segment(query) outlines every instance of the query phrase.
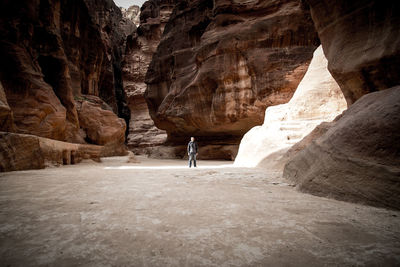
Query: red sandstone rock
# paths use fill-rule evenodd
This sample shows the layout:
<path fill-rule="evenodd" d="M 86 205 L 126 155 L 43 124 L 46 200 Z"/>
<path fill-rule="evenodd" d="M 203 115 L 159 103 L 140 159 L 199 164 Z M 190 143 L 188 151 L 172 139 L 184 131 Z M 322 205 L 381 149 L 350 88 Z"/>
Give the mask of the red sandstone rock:
<path fill-rule="evenodd" d="M 39 140 L 36 136 L 17 134 L 14 133 L 0 132 L 0 172 L 21 170 L 28 169 L 40 169 L 45 167 L 44 157 L 41 151 L 40 146 Z"/>
<path fill-rule="evenodd" d="M 113 109 L 115 113 L 128 119 L 129 115 L 124 100 L 120 67 L 126 32 L 135 27 L 131 21 L 122 23 L 122 13 L 111 0 L 94 1 L 90 0 L 66 1 L 14 1 L 4 0 L 0 5 L 2 12 L 0 19 L 0 55 L 2 62 L 0 69 L 0 79 L 4 87 L 8 103 L 13 113 L 16 131 L 20 133 L 27 133 L 59 140 L 65 140 L 73 142 L 83 142 L 79 135 L 79 121 L 74 99 L 82 93 L 96 95 L 105 100 Z"/>
<path fill-rule="evenodd" d="M 328 68 L 341 88 L 349 104 L 351 104 L 366 93 L 383 90 L 399 84 L 400 76 L 399 68 L 400 62 L 400 1 L 360 0 L 349 1 L 345 0 L 326 1 L 314 0 L 305 0 L 310 6 L 313 20 L 323 46 L 324 51 L 329 63 Z"/>
<path fill-rule="evenodd" d="M 105 145 L 113 143 L 121 145 L 124 145 L 126 125 L 124 120 L 116 116 L 108 105 L 99 98 L 92 96 L 84 96 L 83 99 L 77 102 L 77 106 L 79 118 L 79 122 L 86 135 L 85 139 L 92 144 Z"/>
<path fill-rule="evenodd" d="M 123 77 L 124 89 L 128 99 L 128 105 L 131 112 L 129 127 L 129 133 L 127 139 L 127 146 L 136 153 L 142 154 L 145 153 L 144 147 L 155 146 L 160 145 L 166 141 L 166 132 L 155 127 L 154 123 L 149 114 L 147 104 L 144 98 L 144 93 L 146 89 L 146 85 L 144 82 L 146 73 L 152 57 L 157 48 L 163 32 L 164 27 L 168 20 L 174 6 L 174 1 L 168 0 L 160 1 L 148 1 L 143 4 L 141 14 L 140 27 L 127 38 L 127 42 L 123 65 Z"/>
<path fill-rule="evenodd" d="M 300 190 L 322 196 L 328 196 L 344 200 L 400 209 L 400 201 L 398 197 L 400 193 L 400 131 L 400 87 L 398 86 L 384 91 L 367 94 L 354 103 L 336 122 L 327 132 L 296 155 L 285 167 L 284 176 L 296 182 Z"/>
<path fill-rule="evenodd" d="M 151 116 L 157 127 L 167 131 L 172 142 L 184 144 L 188 136 L 193 135 L 211 145 L 214 139 L 234 140 L 238 143 L 242 135 L 252 127 L 263 122 L 265 107 L 285 103 L 290 99 L 307 68 L 313 52 L 318 44 L 318 39 L 308 11 L 304 9 L 300 1 L 248 1 L 241 3 L 234 1 L 212 1 L 198 0 L 196 1 L 179 1 L 165 29 L 162 39 L 150 65 L 146 78 L 147 87 L 146 98 L 148 102 Z"/>

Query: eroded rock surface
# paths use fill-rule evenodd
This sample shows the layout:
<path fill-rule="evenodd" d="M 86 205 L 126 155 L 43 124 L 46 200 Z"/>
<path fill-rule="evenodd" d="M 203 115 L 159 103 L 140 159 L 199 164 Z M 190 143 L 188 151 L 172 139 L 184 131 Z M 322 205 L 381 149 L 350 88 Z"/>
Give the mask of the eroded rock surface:
<path fill-rule="evenodd" d="M 237 157 L 234 162 L 236 166 L 252 167 L 259 166 L 266 168 L 270 170 L 282 171 L 284 166 L 288 159 L 287 152 L 292 146 L 301 140 L 323 121 L 331 121 L 347 107 L 344 97 L 339 87 L 327 69 L 327 61 L 320 46 L 315 52 L 312 60 L 306 74 L 300 83 L 293 97 L 288 103 L 267 108 L 263 125 L 252 128 L 242 139 Z"/>
<path fill-rule="evenodd" d="M 83 98 L 77 102 L 77 107 L 80 126 L 86 132 L 84 137 L 90 144 L 106 145 L 112 143 L 124 145 L 126 125 L 124 120 L 122 118 L 118 118 L 109 106 L 99 98 L 94 96 L 83 96 Z"/>
<path fill-rule="evenodd" d="M 53 139 L 74 142 L 83 142 L 79 134 L 79 121 L 74 98 L 83 93 L 98 96 L 111 106 L 116 114 L 128 120 L 129 116 L 124 100 L 121 75 L 121 59 L 125 38 L 125 30 L 128 31 L 129 25 L 122 29 L 120 23 L 122 19 L 121 12 L 111 0 L 94 1 L 90 0 L 68 1 L 7 1 L 1 1 L 0 36 L 0 54 L 3 63 L 0 69 L 0 77 L 8 103 L 12 111 L 16 132 L 35 135 Z M 135 27 L 131 21 L 132 30 Z"/>
<path fill-rule="evenodd" d="M 199 0 L 195 1 L 179 1 L 166 26 L 163 37 L 150 65 L 146 78 L 147 88 L 146 94 L 151 116 L 157 127 L 166 130 L 172 144 L 184 144 L 189 136 L 194 135 L 204 144 L 211 145 L 216 140 L 226 140 L 227 145 L 234 142 L 237 146 L 243 134 L 252 127 L 263 122 L 265 107 L 288 102 L 305 73 L 313 53 L 319 42 L 309 13 L 299 1 L 247 1 L 243 3 L 219 0 L 215 1 Z"/>
<path fill-rule="evenodd" d="M 386 89 L 399 84 L 400 76 L 399 68 L 400 62 L 400 1 L 360 0 L 351 1 L 343 0 L 333 1 L 305 0 L 311 6 L 311 14 L 323 46 L 324 51 L 329 63 L 328 68 L 341 88 L 349 104 L 355 101 L 362 96 L 367 93 Z"/>
<path fill-rule="evenodd" d="M 354 103 L 328 131 L 314 142 L 296 155 L 285 167 L 284 176 L 296 182 L 300 190 L 318 195 L 334 197 L 340 199 L 400 209 L 400 201 L 398 197 L 400 193 L 400 115 L 400 87 L 398 86 L 384 91 L 367 94 Z"/>
<path fill-rule="evenodd" d="M 131 119 L 129 125 L 129 133 L 127 137 L 127 145 L 133 151 L 140 154 L 151 152 L 146 147 L 157 146 L 163 144 L 166 140 L 166 132 L 157 128 L 150 116 L 147 104 L 144 98 L 144 94 L 146 89 L 145 78 L 149 65 L 160 41 L 166 23 L 167 23 L 176 1 L 166 0 L 160 1 L 146 1 L 141 8 L 140 25 L 138 29 L 128 36 L 123 66 L 123 72 L 124 88 L 131 113 Z"/>

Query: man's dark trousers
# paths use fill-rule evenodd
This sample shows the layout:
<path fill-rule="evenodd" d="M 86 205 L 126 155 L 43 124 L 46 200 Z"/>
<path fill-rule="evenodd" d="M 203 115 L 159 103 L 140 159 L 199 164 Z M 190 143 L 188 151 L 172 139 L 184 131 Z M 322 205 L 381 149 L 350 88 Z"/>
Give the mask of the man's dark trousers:
<path fill-rule="evenodd" d="M 193 160 L 193 166 L 196 167 L 196 153 L 189 153 L 189 166 L 190 168 Z"/>

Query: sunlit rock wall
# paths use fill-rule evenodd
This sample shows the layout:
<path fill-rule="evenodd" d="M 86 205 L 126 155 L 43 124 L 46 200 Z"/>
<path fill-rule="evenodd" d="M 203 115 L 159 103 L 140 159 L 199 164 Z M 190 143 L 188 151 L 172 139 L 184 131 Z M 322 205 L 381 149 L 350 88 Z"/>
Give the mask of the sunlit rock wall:
<path fill-rule="evenodd" d="M 249 132 L 245 134 L 240 144 L 238 155 L 234 162 L 236 166 L 252 167 L 259 166 L 267 168 L 270 170 L 278 170 L 282 171 L 287 159 L 285 155 L 289 148 L 299 141 L 313 130 L 318 125 L 324 121 L 331 121 L 347 107 L 344 97 L 339 87 L 327 69 L 327 61 L 320 46 L 314 53 L 311 63 L 304 77 L 297 88 L 295 93 L 292 98 L 288 103 L 267 108 L 263 125 L 252 128 Z"/>

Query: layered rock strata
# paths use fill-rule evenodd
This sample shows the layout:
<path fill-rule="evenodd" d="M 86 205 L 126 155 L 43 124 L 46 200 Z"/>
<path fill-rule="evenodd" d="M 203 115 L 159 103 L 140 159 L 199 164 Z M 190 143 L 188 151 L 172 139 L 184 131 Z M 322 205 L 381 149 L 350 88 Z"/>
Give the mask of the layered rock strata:
<path fill-rule="evenodd" d="M 334 197 L 338 199 L 400 209 L 400 203 L 398 198 L 400 185 L 399 154 L 400 126 L 399 113 L 400 79 L 398 70 L 400 43 L 400 6 L 398 2 L 386 2 L 370 0 L 346 1 L 322 1 L 306 0 L 311 8 L 312 16 L 328 61 L 328 68 L 341 88 L 349 104 L 355 102 L 343 115 L 324 129 L 322 135 L 296 154 L 285 166 L 284 176 L 297 183 L 300 190 L 318 195 Z"/>
<path fill-rule="evenodd" d="M 148 148 L 163 144 L 166 140 L 166 132 L 157 128 L 150 116 L 147 104 L 144 98 L 144 94 L 146 89 L 145 76 L 153 55 L 158 47 L 166 23 L 167 23 L 176 1 L 166 0 L 154 1 L 146 1 L 141 8 L 140 25 L 137 30 L 128 36 L 123 65 L 123 71 L 124 89 L 127 96 L 128 105 L 131 111 L 129 133 L 127 137 L 127 144 L 130 149 L 136 153 L 141 154 L 150 153 L 152 150 Z"/>
<path fill-rule="evenodd" d="M 2 1 L 1 5 L 0 34 L 0 55 L 5 64 L 1 64 L 0 77 L 8 103 L 12 111 L 16 132 L 36 135 L 53 139 L 74 142 L 83 142 L 79 135 L 80 124 L 74 98 L 83 94 L 97 95 L 113 108 L 114 112 L 122 117 L 129 118 L 124 98 L 121 75 L 121 57 L 125 39 L 124 32 L 134 28 L 133 23 L 122 28 L 120 24 L 122 16 L 120 11 L 111 0 L 95 1 L 88 0 L 72 1 L 46 1 Z"/>
<path fill-rule="evenodd" d="M 307 72 L 297 88 L 295 93 L 292 98 L 288 103 L 267 108 L 263 125 L 254 127 L 247 133 L 246 133 L 241 141 L 238 155 L 235 161 L 235 166 L 253 167 L 257 166 L 267 168 L 268 170 L 283 171 L 283 168 L 288 159 L 286 153 L 292 146 L 301 140 L 323 121 L 331 121 L 345 109 L 347 108 L 347 104 L 339 87 L 327 69 L 327 61 L 320 46 L 315 52 Z"/>
<path fill-rule="evenodd" d="M 329 128 L 327 132 L 293 157 L 285 167 L 284 176 L 295 182 L 300 190 L 322 196 L 328 196 L 344 200 L 374 205 L 400 209 L 400 201 L 398 197 L 400 193 L 400 107 L 400 87 L 398 86 L 384 91 L 367 94 L 354 103 L 333 126 Z"/>
<path fill-rule="evenodd" d="M 199 0 L 195 1 L 179 1 L 176 6 L 167 25 L 157 51 L 154 55 L 146 76 L 147 89 L 146 96 L 151 116 L 157 127 L 167 131 L 169 140 L 172 145 L 183 145 L 192 134 L 205 144 L 211 145 L 225 139 L 227 145 L 233 144 L 237 146 L 242 136 L 252 127 L 262 123 L 266 107 L 288 102 L 305 73 L 313 53 L 319 42 L 309 12 L 303 6 L 301 1 L 248 1 L 241 3 L 234 1 L 216 1 Z"/>

